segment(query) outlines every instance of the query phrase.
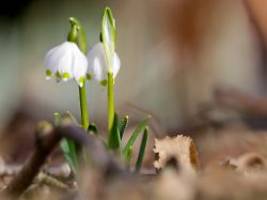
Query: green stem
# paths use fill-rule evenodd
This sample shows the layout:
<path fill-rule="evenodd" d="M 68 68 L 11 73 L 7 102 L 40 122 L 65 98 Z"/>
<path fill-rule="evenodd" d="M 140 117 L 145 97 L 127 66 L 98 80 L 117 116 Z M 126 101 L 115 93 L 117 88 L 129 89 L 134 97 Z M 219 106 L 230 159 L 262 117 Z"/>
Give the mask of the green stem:
<path fill-rule="evenodd" d="M 85 80 L 84 83 L 82 87 L 79 86 L 79 91 L 80 105 L 81 117 L 81 121 L 82 127 L 86 130 L 88 129 L 89 125 L 89 115 L 87 103 L 86 86 Z"/>
<path fill-rule="evenodd" d="M 113 74 L 110 72 L 108 72 L 108 81 L 107 85 L 108 89 L 107 87 L 108 104 L 108 129 L 109 133 L 111 133 L 113 124 L 115 111 L 114 100 L 114 83 Z"/>
<path fill-rule="evenodd" d="M 70 20 L 71 28 L 70 32 L 69 32 L 67 40 L 71 42 L 76 43 L 77 45 L 84 54 L 88 53 L 87 52 L 87 48 L 86 35 L 81 25 L 78 20 L 72 17 L 68 20 Z M 88 129 L 89 125 L 89 114 L 87 108 L 87 103 L 86 86 L 86 82 L 87 81 L 83 80 L 83 86 L 81 87 L 79 86 L 80 107 L 81 115 L 81 121 L 82 127 L 86 130 Z"/>
<path fill-rule="evenodd" d="M 79 90 L 80 106 L 81 120 L 81 124 L 85 131 L 87 132 L 90 123 L 89 120 L 89 114 L 87 102 L 86 87 L 86 82 L 85 80 L 82 87 L 79 86 Z M 81 156 L 80 158 L 83 162 L 85 164 L 89 163 L 88 162 L 88 154 L 82 148 L 82 151 L 80 155 Z"/>

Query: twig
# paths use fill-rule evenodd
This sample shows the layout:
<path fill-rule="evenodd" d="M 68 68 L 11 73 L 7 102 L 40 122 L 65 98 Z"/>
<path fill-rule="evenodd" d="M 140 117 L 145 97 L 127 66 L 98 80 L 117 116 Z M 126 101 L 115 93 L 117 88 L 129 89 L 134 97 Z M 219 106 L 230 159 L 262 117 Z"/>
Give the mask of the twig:
<path fill-rule="evenodd" d="M 58 144 L 60 140 L 64 137 L 69 138 L 82 145 L 86 147 L 87 151 L 89 152 L 89 156 L 92 162 L 96 168 L 102 170 L 108 174 L 115 174 L 123 172 L 117 162 L 115 162 L 105 149 L 104 145 L 92 135 L 85 134 L 85 132 L 82 128 L 71 125 L 53 128 L 49 123 L 45 122 L 40 124 L 37 129 L 36 149 L 32 155 L 21 170 L 15 177 L 4 191 L 4 195 L 7 195 L 13 197 L 17 197 L 21 195 L 30 185 L 38 174 L 41 168 L 50 154 Z"/>
<path fill-rule="evenodd" d="M 58 134 L 53 129 L 51 125 L 47 123 L 43 123 L 38 126 L 38 127 L 36 131 L 37 135 L 36 144 L 36 148 L 34 152 L 31 156 L 26 162 L 22 169 L 21 170 L 15 177 L 8 186 L 4 193 L 11 196 L 16 197 L 21 195 L 28 187 L 32 182 L 35 177 L 39 172 L 42 166 L 45 162 L 50 153 L 51 153 L 62 137 Z"/>

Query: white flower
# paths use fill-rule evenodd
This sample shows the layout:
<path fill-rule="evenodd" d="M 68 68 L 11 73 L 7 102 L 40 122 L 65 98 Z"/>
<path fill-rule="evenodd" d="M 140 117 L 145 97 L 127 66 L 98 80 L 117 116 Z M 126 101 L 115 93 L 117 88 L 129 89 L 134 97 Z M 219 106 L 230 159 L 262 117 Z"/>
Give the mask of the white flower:
<path fill-rule="evenodd" d="M 113 74 L 113 78 L 115 78 L 119 71 L 120 67 L 120 60 L 117 54 L 115 53 L 114 52 L 113 62 L 110 64 L 113 65 L 109 67 L 107 61 L 104 48 L 103 43 L 99 42 L 100 43 L 95 44 L 92 48 L 88 53 L 87 55 L 88 63 L 88 76 L 102 83 L 106 82 L 107 78 L 107 74 L 108 72 L 112 72 Z"/>
<path fill-rule="evenodd" d="M 74 78 L 81 87 L 83 83 L 86 76 L 88 65 L 88 63 L 85 55 L 83 54 L 75 43 L 66 41 L 60 45 L 57 46 L 51 49 L 47 54 L 45 58 L 45 63 L 47 79 L 48 79 L 52 78 L 50 77 L 56 75 L 57 80 L 61 80 L 66 81 Z"/>

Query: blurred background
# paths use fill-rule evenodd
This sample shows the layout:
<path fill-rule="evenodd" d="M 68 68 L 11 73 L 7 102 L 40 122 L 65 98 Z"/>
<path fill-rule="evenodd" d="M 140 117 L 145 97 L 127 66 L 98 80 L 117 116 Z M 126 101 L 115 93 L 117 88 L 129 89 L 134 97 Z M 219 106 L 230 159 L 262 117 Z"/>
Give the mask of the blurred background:
<path fill-rule="evenodd" d="M 256 0 L 149 0 L 42 0 L 10 0 L 1 5 L 0 16 L 0 110 L 0 126 L 4 125 L 15 112 L 23 110 L 35 117 L 51 119 L 55 111 L 61 112 L 69 110 L 79 117 L 78 89 L 75 83 L 71 81 L 63 84 L 45 80 L 45 70 L 43 64 L 44 56 L 49 49 L 65 41 L 69 28 L 68 17 L 75 16 L 81 21 L 87 32 L 89 47 L 98 41 L 103 9 L 107 5 L 111 7 L 115 16 L 118 29 L 117 50 L 120 56 L 122 64 L 116 84 L 116 102 L 118 111 L 123 115 L 128 114 L 137 120 L 144 118 L 148 114 L 152 114 L 154 122 L 159 129 L 168 132 L 174 132 L 203 120 L 202 111 L 214 104 L 216 94 L 225 97 L 225 88 L 231 88 L 231 95 L 237 94 L 241 91 L 248 95 L 263 97 L 266 92 L 265 40 L 267 36 L 266 14 L 267 2 Z M 106 107 L 106 89 L 93 82 L 89 82 L 87 87 L 89 95 L 89 107 L 92 121 L 105 125 Z M 239 105 L 239 95 L 234 105 Z M 225 100 L 231 103 L 233 98 Z M 225 115 L 219 115 L 220 119 L 225 117 Z"/>

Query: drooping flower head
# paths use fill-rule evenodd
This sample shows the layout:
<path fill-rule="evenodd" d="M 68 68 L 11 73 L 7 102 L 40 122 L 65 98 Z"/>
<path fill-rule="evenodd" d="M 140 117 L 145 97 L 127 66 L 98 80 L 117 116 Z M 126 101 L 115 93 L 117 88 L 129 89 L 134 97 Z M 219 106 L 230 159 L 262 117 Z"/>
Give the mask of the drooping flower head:
<path fill-rule="evenodd" d="M 77 35 L 79 31 L 79 27 L 73 23 L 72 19 L 70 19 L 71 23 L 71 30 L 68 36 L 68 40 L 57 46 L 49 50 L 45 58 L 46 75 L 47 79 L 49 79 L 54 76 L 56 77 L 56 80 L 61 81 L 61 80 L 66 81 L 71 79 L 75 79 L 78 84 L 82 87 L 87 73 L 88 63 L 86 57 L 77 45 L 73 40 L 77 38 Z"/>
<path fill-rule="evenodd" d="M 75 43 L 66 41 L 60 45 L 57 46 L 51 49 L 47 54 L 45 58 L 46 75 L 48 79 L 55 75 L 57 80 L 59 81 L 61 80 L 66 81 L 74 78 L 77 82 L 80 86 L 81 85 L 86 75 L 88 64 L 87 60 L 84 54 L 80 51 L 78 47 Z"/>
<path fill-rule="evenodd" d="M 105 8 L 104 14 L 102 20 L 102 30 L 100 35 L 101 37 L 100 42 L 94 45 L 88 53 L 87 55 L 88 63 L 88 77 L 92 78 L 98 81 L 103 85 L 106 85 L 107 81 L 107 74 L 109 73 L 113 75 L 113 78 L 115 78 L 119 71 L 120 67 L 120 60 L 118 55 L 115 51 L 116 28 L 114 19 L 110 8 Z"/>
<path fill-rule="evenodd" d="M 119 71 L 120 67 L 120 60 L 117 54 L 118 53 L 115 53 L 112 59 L 111 68 L 108 64 L 105 52 L 104 46 L 102 42 L 98 42 L 100 43 L 95 44 L 92 48 L 88 53 L 87 55 L 88 63 L 88 69 L 87 73 L 89 78 L 93 78 L 95 80 L 99 82 L 103 85 L 106 85 L 107 77 L 107 73 L 112 70 L 113 78 L 115 78 L 116 77 Z"/>

